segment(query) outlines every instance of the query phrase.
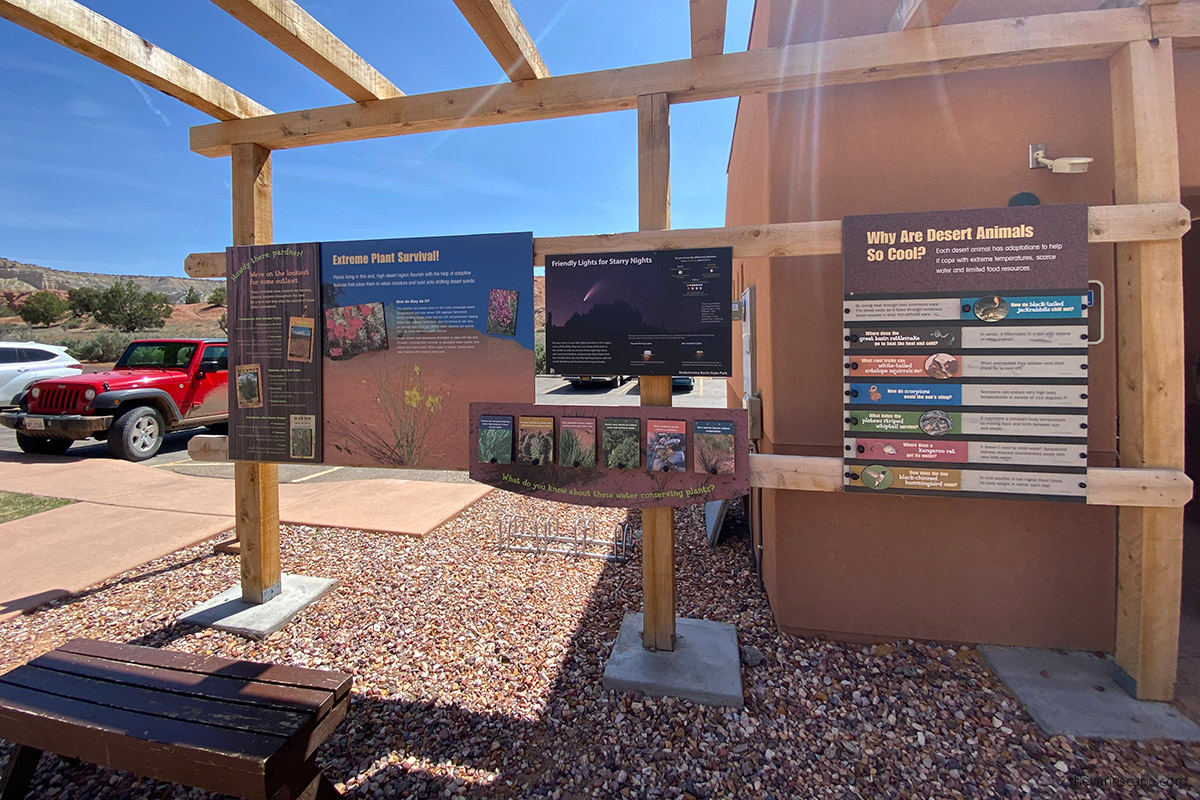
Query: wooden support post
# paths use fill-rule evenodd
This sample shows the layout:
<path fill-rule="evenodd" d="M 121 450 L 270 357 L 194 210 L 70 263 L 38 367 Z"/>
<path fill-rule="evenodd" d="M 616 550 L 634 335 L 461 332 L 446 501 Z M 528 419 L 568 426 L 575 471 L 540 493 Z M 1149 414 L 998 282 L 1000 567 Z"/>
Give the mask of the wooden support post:
<path fill-rule="evenodd" d="M 1181 240 L 1117 244 L 1117 297 L 1119 348 L 1119 452 L 1121 467 L 1184 469 L 1184 391 L 1182 263 Z M 1182 558 L 1182 508 L 1122 508 L 1119 513 L 1116 654 L 1119 681 L 1139 699 L 1168 701 L 1173 698 L 1177 666 Z M 1179 201 L 1179 166 L 1172 40 L 1133 41 L 1109 60 L 1114 122 L 1116 203 Z"/>
<path fill-rule="evenodd" d="M 235 466 L 235 496 L 236 530 L 241 552 L 240 560 L 242 599 L 251 603 L 264 603 L 280 593 L 281 583 L 277 464 L 237 462 Z M 272 193 L 270 150 L 255 144 L 238 144 L 232 150 L 232 197 L 233 241 L 235 245 L 268 244 L 273 238 Z"/>
<path fill-rule="evenodd" d="M 643 508 L 643 647 L 653 650 L 674 651 L 675 642 L 674 508 L 668 507 Z M 669 159 L 669 105 L 666 93 L 638 97 L 639 230 L 664 230 L 670 227 Z M 672 402 L 671 376 L 642 376 L 639 381 L 641 406 L 670 406 Z"/>

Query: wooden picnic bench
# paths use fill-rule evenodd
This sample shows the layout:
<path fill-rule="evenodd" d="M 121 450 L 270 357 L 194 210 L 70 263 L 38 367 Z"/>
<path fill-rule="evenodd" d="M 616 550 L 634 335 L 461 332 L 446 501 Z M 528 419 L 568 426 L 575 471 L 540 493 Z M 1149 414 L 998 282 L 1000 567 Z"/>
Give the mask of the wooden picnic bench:
<path fill-rule="evenodd" d="M 314 751 L 347 714 L 351 676 L 339 672 L 207 657 L 145 647 L 78 638 L 0 676 L 0 739 L 18 744 L 0 780 L 0 800 L 16 800 L 25 796 L 42 750 L 144 776 L 246 798 L 321 798 L 341 796 L 315 764 Z"/>

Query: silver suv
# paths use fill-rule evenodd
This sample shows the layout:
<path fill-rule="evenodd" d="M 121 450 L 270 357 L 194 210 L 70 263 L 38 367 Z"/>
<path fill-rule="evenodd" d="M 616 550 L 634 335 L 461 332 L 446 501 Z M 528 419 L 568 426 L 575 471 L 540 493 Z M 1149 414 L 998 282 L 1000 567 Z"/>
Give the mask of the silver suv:
<path fill-rule="evenodd" d="M 83 368 L 79 361 L 69 355 L 65 347 L 34 342 L 17 343 L 11 342 L 0 342 L 0 407 L 16 405 L 18 397 L 35 382 L 45 379 L 75 376 L 81 373 Z"/>

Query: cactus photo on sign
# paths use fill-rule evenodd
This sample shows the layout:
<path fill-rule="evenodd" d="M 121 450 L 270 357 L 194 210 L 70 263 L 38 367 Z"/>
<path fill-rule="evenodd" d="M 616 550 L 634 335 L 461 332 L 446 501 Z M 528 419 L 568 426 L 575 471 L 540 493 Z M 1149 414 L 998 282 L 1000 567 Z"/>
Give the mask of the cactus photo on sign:
<path fill-rule="evenodd" d="M 325 328 L 326 336 L 324 356 L 333 359 L 348 359 L 366 352 L 385 350 L 389 347 L 383 303 L 373 302 L 325 309 Z"/>
<path fill-rule="evenodd" d="M 549 465 L 553 463 L 554 443 L 554 417 L 522 416 L 519 420 L 517 454 L 517 462 L 522 464 Z"/>

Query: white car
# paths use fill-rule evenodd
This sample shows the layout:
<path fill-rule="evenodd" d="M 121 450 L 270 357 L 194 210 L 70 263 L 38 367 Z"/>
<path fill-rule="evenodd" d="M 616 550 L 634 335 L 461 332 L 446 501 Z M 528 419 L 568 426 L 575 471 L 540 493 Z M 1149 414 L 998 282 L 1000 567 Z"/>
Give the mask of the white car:
<path fill-rule="evenodd" d="M 0 407 L 15 405 L 18 396 L 39 380 L 79 375 L 83 368 L 79 361 L 68 354 L 65 347 L 34 342 L 17 343 L 11 342 L 0 342 Z"/>

